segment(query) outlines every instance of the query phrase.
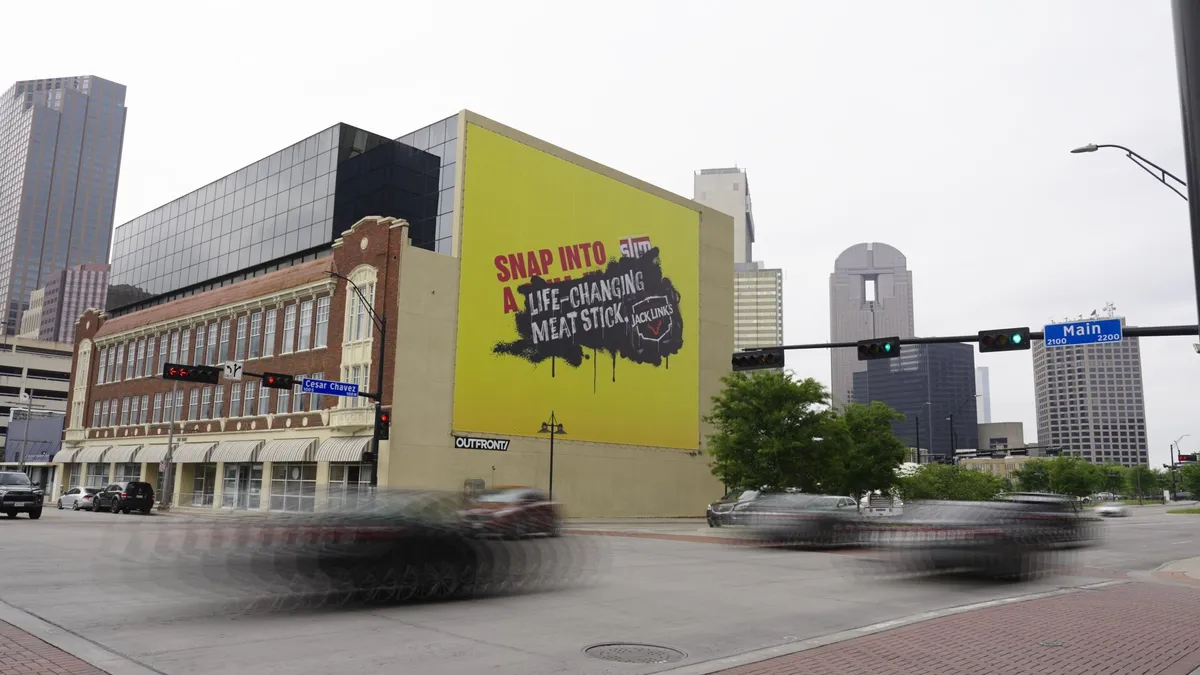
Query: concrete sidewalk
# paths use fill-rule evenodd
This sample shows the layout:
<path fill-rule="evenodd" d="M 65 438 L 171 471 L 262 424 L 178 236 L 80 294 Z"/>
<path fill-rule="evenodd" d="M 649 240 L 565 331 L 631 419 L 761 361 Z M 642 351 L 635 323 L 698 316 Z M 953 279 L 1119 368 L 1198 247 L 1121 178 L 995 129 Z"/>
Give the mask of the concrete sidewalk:
<path fill-rule="evenodd" d="M 1200 667 L 1200 626 L 1181 618 L 1193 615 L 1200 600 L 1200 591 L 1155 583 L 1119 582 L 1114 585 L 1043 597 L 960 613 L 898 627 L 883 624 L 859 630 L 871 634 L 809 648 L 800 645 L 795 654 L 760 660 L 744 654 L 743 665 L 725 669 L 683 668 L 665 672 L 686 675 L 717 672 L 726 675 L 845 675 L 850 672 L 895 675 L 1012 675 L 1017 673 L 1057 675 L 1132 674 L 1145 675 L 1188 675 Z"/>

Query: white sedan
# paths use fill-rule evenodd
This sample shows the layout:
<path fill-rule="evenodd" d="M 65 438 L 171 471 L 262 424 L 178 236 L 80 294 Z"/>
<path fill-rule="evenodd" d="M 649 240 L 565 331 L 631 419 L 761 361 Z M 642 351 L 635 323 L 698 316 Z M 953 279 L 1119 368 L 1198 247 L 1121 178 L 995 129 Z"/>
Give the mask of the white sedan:
<path fill-rule="evenodd" d="M 1100 505 L 1095 508 L 1096 514 L 1102 517 L 1125 517 L 1130 515 L 1130 509 L 1126 504 L 1119 502 L 1107 502 Z"/>

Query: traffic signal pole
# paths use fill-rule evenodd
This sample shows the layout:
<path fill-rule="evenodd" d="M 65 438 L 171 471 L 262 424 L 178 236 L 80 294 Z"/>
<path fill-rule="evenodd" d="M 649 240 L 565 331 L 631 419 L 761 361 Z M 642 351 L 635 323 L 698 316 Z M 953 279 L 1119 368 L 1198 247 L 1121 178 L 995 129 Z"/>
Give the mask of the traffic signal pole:
<path fill-rule="evenodd" d="M 173 459 L 174 437 L 176 401 L 178 394 L 178 380 L 174 380 L 173 384 L 171 402 L 167 449 L 164 488 L 165 498 L 160 496 L 159 511 L 170 510 L 173 500 L 174 478 L 174 464 Z"/>

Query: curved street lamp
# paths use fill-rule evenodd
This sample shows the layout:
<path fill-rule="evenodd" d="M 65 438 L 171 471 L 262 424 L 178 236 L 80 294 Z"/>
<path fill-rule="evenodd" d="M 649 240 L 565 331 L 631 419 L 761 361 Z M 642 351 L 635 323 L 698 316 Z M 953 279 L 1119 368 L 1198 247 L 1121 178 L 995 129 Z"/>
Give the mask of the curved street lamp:
<path fill-rule="evenodd" d="M 1073 154 L 1090 153 L 1102 148 L 1114 148 L 1125 152 L 1127 157 L 1136 164 L 1186 201 L 1188 199 L 1186 195 L 1166 180 L 1169 178 L 1186 188 L 1186 182 L 1130 149 L 1124 146 L 1113 144 L 1088 144 L 1069 151 Z"/>

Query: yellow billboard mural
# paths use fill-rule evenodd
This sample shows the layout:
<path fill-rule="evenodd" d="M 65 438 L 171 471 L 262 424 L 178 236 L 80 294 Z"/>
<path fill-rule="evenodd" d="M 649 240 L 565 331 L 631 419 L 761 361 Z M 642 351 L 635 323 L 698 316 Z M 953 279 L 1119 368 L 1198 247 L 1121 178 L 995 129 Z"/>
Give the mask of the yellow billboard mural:
<path fill-rule="evenodd" d="M 509 436 L 534 436 L 553 410 L 572 440 L 693 449 L 699 446 L 699 213 L 471 123 L 467 127 L 463 188 L 460 285 L 454 392 L 454 431 Z"/>

